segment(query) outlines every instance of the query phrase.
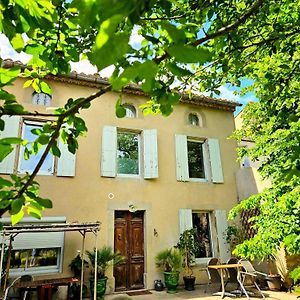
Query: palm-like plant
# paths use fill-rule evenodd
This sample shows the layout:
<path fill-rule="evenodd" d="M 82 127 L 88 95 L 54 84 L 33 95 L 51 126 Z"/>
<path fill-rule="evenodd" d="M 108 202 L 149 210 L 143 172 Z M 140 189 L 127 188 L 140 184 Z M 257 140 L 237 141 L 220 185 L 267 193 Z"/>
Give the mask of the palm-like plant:
<path fill-rule="evenodd" d="M 126 259 L 118 253 L 115 253 L 110 246 L 105 246 L 97 250 L 97 279 L 104 278 L 105 276 L 106 271 L 108 268 L 110 264 L 117 265 L 123 263 Z M 95 263 L 96 251 L 95 247 L 93 251 L 91 251 L 87 250 L 86 253 L 91 264 L 94 269 Z"/>
<path fill-rule="evenodd" d="M 164 271 L 167 272 L 177 272 L 182 268 L 183 258 L 181 253 L 180 250 L 173 248 L 169 248 L 171 249 L 166 249 L 159 252 L 155 258 L 156 264 L 159 267 L 163 267 Z"/>

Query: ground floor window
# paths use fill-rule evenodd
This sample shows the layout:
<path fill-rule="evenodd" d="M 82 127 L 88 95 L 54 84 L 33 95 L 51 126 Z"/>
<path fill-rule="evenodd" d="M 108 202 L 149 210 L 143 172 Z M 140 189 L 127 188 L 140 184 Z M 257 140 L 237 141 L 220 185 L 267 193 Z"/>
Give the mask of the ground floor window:
<path fill-rule="evenodd" d="M 37 274 L 57 273 L 62 271 L 62 267 L 64 243 L 64 232 L 30 232 L 28 233 L 21 233 L 15 236 L 12 244 L 10 270 L 10 274 L 17 276 L 28 274 L 32 275 Z M 65 217 L 47 217 L 40 220 L 28 217 L 23 219 L 20 224 L 21 225 L 36 224 L 34 225 L 52 223 L 65 223 Z M 6 219 L 0 221 L 5 224 Z M 9 240 L 5 242 L 8 244 Z"/>
<path fill-rule="evenodd" d="M 196 254 L 196 258 L 208 258 L 213 256 L 212 243 L 211 227 L 210 214 L 209 212 L 192 212 L 192 218 L 193 228 L 195 228 L 197 232 L 196 237 L 194 238 L 198 239 L 199 245 L 200 245 L 197 253 Z"/>

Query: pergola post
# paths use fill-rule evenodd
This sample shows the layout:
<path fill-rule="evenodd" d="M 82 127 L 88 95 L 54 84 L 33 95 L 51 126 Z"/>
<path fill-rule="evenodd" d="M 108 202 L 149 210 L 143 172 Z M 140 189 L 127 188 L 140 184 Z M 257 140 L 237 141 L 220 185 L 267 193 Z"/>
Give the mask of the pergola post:
<path fill-rule="evenodd" d="M 0 267 L 0 286 L 1 288 L 2 278 L 2 272 L 3 266 L 4 254 L 5 238 L 5 237 L 2 233 L 2 239 L 1 252 Z"/>
<path fill-rule="evenodd" d="M 95 264 L 94 268 L 95 272 L 94 273 L 94 298 L 92 299 L 96 300 L 97 299 L 96 296 L 97 278 L 97 274 L 98 260 L 98 244 L 97 246 L 98 238 L 98 233 L 96 230 L 95 235 Z"/>
<path fill-rule="evenodd" d="M 80 287 L 80 300 L 82 300 L 83 296 L 83 287 L 84 271 L 84 257 L 83 257 L 85 250 L 85 242 L 86 232 L 84 231 L 82 235 L 83 235 L 82 243 L 81 256 L 80 254 L 81 260 L 81 270 Z"/>

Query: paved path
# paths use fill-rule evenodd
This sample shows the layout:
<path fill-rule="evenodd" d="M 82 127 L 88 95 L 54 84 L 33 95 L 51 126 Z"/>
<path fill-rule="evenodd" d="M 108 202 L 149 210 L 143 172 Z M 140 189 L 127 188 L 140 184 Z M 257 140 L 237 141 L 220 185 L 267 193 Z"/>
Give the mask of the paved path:
<path fill-rule="evenodd" d="M 148 294 L 136 296 L 129 296 L 125 294 L 119 294 L 109 295 L 105 296 L 105 300 L 163 300 L 167 299 L 172 300 L 181 300 L 185 299 L 200 300 L 217 300 L 222 298 L 219 296 L 213 296 L 209 293 L 205 294 L 203 287 L 196 287 L 196 291 L 186 291 L 183 289 L 179 289 L 177 293 L 172 295 L 168 294 L 164 291 L 160 292 L 152 291 L 151 290 L 152 294 Z M 297 295 L 289 293 L 283 292 L 263 291 L 266 300 L 297 300 Z M 245 296 L 233 298 L 225 297 L 224 300 L 235 299 L 244 299 L 242 300 L 248 299 Z M 255 300 L 262 299 L 261 297 L 251 297 L 251 300 Z"/>

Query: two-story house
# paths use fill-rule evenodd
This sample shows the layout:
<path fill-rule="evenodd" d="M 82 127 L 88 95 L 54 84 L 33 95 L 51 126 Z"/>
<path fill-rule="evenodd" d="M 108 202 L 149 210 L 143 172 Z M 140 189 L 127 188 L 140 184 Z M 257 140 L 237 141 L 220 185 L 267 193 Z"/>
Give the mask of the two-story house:
<path fill-rule="evenodd" d="M 197 266 L 204 266 L 210 257 L 220 257 L 223 262 L 231 255 L 224 235 L 227 225 L 227 213 L 237 202 L 235 176 L 238 166 L 236 161 L 235 142 L 227 139 L 234 129 L 233 112 L 238 103 L 204 96 L 184 97 L 169 117 L 157 116 L 144 116 L 139 106 L 148 100 L 136 87 L 128 87 L 121 96 L 126 104 L 126 116 L 120 120 L 115 114 L 115 104 L 118 96 L 115 92 L 110 92 L 93 101 L 90 109 L 80 112 L 88 128 L 87 135 L 79 139 L 79 148 L 75 156 L 69 153 L 64 145 L 60 145 L 62 154 L 59 159 L 49 154 L 37 178 L 41 186 L 41 195 L 53 200 L 53 208 L 44 212 L 42 222 L 102 221 L 98 245 L 110 245 L 127 257 L 127 263 L 109 272 L 109 286 L 115 291 L 143 288 L 152 288 L 154 280 L 161 277 L 160 271 L 156 268 L 154 257 L 160 250 L 175 245 L 182 231 L 192 227 L 197 228 L 202 237 L 202 245 L 196 257 Z M 41 233 L 30 239 L 25 236 L 17 237 L 14 243 L 13 257 L 11 273 L 50 274 L 61 273 L 65 275 L 70 274 L 69 263 L 81 248 L 81 237 L 74 233 Z M 16 94 L 17 98 L 29 111 L 49 112 L 54 107 L 63 106 L 69 98 L 76 98 L 88 96 L 107 82 L 99 77 L 73 73 L 68 76 L 50 76 L 46 79 L 53 90 L 53 95 L 37 94 L 30 88 L 23 89 L 24 80 L 20 78 L 7 90 Z M 1 136 L 18 135 L 30 141 L 34 138 L 30 130 L 40 127 L 45 118 L 15 117 L 6 117 L 7 127 Z M 0 170 L 2 174 L 16 173 L 21 174 L 32 171 L 37 158 L 24 159 L 23 150 L 18 148 L 0 164 Z M 49 252 L 53 254 L 54 260 L 47 264 L 38 259 Z M 198 282 L 207 282 L 206 274 L 199 272 L 195 273 Z M 95 241 L 87 236 L 87 249 L 92 249 Z M 25 218 L 23 222 L 32 222 L 31 218 Z M 16 258 L 23 258 L 21 262 Z"/>

